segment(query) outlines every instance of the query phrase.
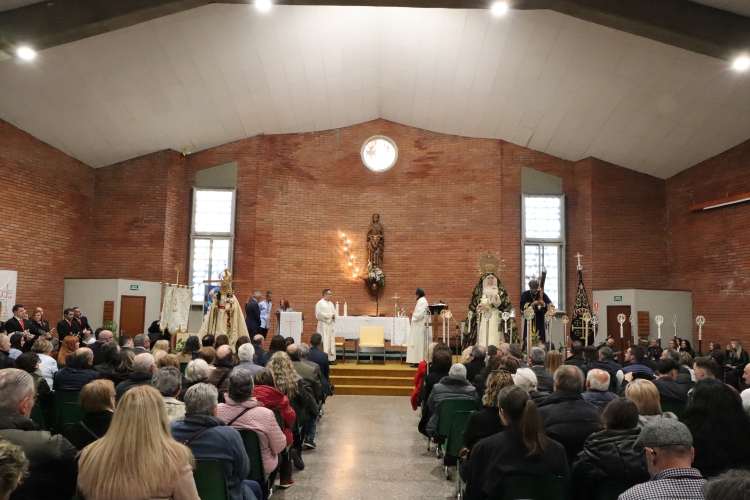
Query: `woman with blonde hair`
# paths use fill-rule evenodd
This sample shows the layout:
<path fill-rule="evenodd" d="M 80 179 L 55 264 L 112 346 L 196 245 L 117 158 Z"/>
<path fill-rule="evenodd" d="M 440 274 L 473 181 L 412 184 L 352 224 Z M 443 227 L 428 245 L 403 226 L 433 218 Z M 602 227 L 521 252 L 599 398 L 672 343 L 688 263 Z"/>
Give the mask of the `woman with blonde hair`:
<path fill-rule="evenodd" d="M 482 410 L 472 412 L 468 419 L 463 435 L 464 447 L 470 451 L 475 444 L 480 440 L 502 431 L 504 427 L 499 415 L 498 400 L 498 393 L 504 388 L 514 385 L 514 381 L 512 375 L 508 370 L 500 369 L 490 373 L 486 381 L 486 389 L 482 400 L 483 406 Z"/>
<path fill-rule="evenodd" d="M 154 355 L 159 351 L 163 351 L 169 354 L 170 350 L 170 348 L 169 341 L 165 340 L 162 339 L 157 341 L 152 348 L 151 351 Z"/>
<path fill-rule="evenodd" d="M 180 370 L 180 363 L 176 355 L 172 354 L 160 354 L 165 351 L 159 351 L 154 357 L 157 365 L 157 369 L 165 367 L 174 367 Z"/>
<path fill-rule="evenodd" d="M 635 403 L 638 409 L 639 417 L 639 426 L 642 428 L 652 421 L 657 418 L 664 418 L 677 419 L 676 415 L 671 412 L 662 412 L 658 390 L 652 382 L 644 379 L 636 379 L 626 385 L 625 392 L 625 397 Z"/>
<path fill-rule="evenodd" d="M 69 355 L 74 353 L 79 346 L 79 340 L 77 336 L 73 335 L 68 335 L 63 339 L 58 355 L 57 362 L 59 366 L 64 366 L 66 363 L 66 357 Z"/>
<path fill-rule="evenodd" d="M 737 338 L 730 341 L 730 347 L 727 352 L 726 363 L 732 367 L 732 369 L 727 371 L 725 375 L 727 383 L 740 390 L 740 381 L 742 380 L 745 367 L 748 364 L 749 360 L 748 352 L 743 349 L 742 344 Z"/>
<path fill-rule="evenodd" d="M 32 346 L 31 351 L 37 354 L 40 360 L 40 371 L 50 387 L 52 387 L 54 375 L 58 370 L 57 362 L 50 355 L 53 349 L 53 346 L 51 342 L 44 338 L 38 338 Z"/>
<path fill-rule="evenodd" d="M 78 488 L 87 500 L 125 500 L 167 498 L 175 500 L 200 500 L 192 474 L 194 459 L 189 448 L 173 439 L 169 430 L 166 406 L 160 393 L 151 386 L 141 385 L 132 388 L 124 394 L 120 400 L 108 431 L 102 438 L 87 446 L 81 453 L 79 463 Z M 112 464 L 117 464 L 117 470 L 113 471 Z"/>
<path fill-rule="evenodd" d="M 549 373 L 554 375 L 555 371 L 563 364 L 563 360 L 562 355 L 559 351 L 551 350 L 546 354 L 545 367 Z"/>

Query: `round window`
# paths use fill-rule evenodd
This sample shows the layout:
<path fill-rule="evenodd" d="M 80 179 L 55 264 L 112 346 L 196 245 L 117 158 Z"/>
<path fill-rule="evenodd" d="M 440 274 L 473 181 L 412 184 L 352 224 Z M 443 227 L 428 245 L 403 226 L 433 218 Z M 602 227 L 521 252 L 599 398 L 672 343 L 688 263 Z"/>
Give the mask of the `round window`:
<path fill-rule="evenodd" d="M 376 172 L 380 172 L 390 169 L 395 163 L 398 156 L 398 150 L 396 145 L 390 138 L 383 136 L 374 136 L 366 140 L 361 149 L 361 157 L 364 164 L 371 170 Z"/>

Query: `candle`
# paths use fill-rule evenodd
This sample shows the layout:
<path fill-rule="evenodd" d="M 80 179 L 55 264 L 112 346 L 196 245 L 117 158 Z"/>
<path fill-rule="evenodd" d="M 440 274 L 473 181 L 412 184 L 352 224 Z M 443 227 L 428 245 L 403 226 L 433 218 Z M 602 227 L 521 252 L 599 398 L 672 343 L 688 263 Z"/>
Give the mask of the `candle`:
<path fill-rule="evenodd" d="M 341 315 L 339 313 L 339 303 L 337 300 L 336 305 L 336 316 L 337 316 Z"/>
<path fill-rule="evenodd" d="M 344 303 L 344 316 L 346 317 L 348 314 L 347 303 Z"/>

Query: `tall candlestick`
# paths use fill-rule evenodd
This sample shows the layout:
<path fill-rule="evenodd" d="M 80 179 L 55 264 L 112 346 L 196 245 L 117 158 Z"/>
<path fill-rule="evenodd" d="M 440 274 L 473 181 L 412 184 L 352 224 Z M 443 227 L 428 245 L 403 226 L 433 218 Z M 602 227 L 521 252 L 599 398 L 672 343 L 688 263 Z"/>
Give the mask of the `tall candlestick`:
<path fill-rule="evenodd" d="M 347 304 L 345 301 L 344 306 L 344 317 L 348 316 L 348 311 Z"/>
<path fill-rule="evenodd" d="M 337 300 L 336 305 L 336 316 L 339 316 L 340 315 L 339 310 L 340 312 L 339 307 L 339 303 Z"/>

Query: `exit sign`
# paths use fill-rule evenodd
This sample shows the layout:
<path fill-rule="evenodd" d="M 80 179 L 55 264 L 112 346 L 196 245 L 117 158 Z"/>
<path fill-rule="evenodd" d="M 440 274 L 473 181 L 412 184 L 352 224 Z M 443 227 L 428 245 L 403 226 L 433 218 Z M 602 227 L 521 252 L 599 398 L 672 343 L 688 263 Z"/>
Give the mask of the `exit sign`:
<path fill-rule="evenodd" d="M 614 301 L 622 301 L 622 296 L 614 296 Z"/>
<path fill-rule="evenodd" d="M 130 290 L 137 290 L 139 289 L 139 285 L 130 285 Z"/>

